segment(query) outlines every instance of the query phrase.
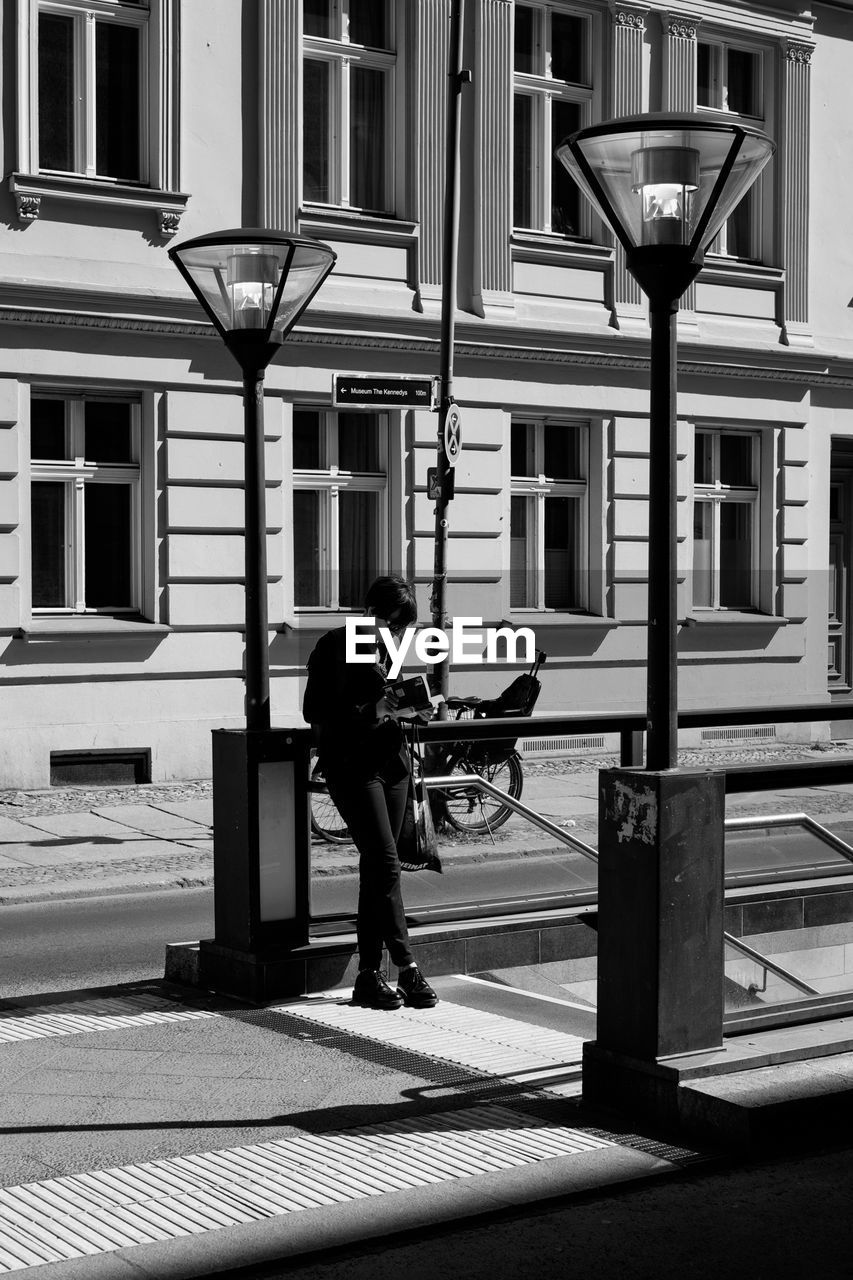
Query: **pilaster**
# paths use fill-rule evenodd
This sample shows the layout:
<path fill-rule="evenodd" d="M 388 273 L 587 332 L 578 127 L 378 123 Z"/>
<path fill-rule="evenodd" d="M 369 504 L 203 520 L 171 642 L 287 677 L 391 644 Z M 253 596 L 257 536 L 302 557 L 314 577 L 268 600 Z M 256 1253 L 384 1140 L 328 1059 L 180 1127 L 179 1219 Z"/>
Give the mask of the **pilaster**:
<path fill-rule="evenodd" d="M 641 5 L 612 3 L 612 51 L 613 117 L 619 117 L 637 114 L 643 110 L 643 47 L 648 9 Z M 627 270 L 624 248 L 617 242 L 615 248 L 613 302 L 620 329 L 632 325 L 645 327 L 645 309 L 640 287 Z"/>
<path fill-rule="evenodd" d="M 782 187 L 783 197 L 782 227 L 785 280 L 783 291 L 783 341 L 789 345 L 813 346 L 809 325 L 808 288 L 809 142 L 810 118 L 810 89 L 812 45 L 801 41 L 787 40 L 784 47 L 783 74 L 783 146 L 780 150 L 783 169 Z"/>
<path fill-rule="evenodd" d="M 489 307 L 513 307 L 511 243 L 512 217 L 512 187 L 507 170 L 512 152 L 513 7 L 508 0 L 478 0 L 475 84 L 475 135 L 479 140 L 475 176 L 475 224 L 473 286 L 474 310 L 483 316 Z"/>
<path fill-rule="evenodd" d="M 697 42 L 701 19 L 695 16 L 663 12 L 660 16 L 663 36 L 662 51 L 662 93 L 661 110 L 673 112 L 695 111 L 697 106 Z M 691 284 L 683 295 L 679 315 L 679 329 L 683 335 L 691 332 L 698 337 L 698 327 L 695 316 L 696 284 Z"/>
<path fill-rule="evenodd" d="M 445 150 L 449 29 L 449 11 L 446 0 L 416 0 L 411 18 L 411 29 L 413 79 L 411 105 L 415 129 L 412 220 L 419 223 L 418 262 L 416 285 L 420 301 L 440 301 L 442 274 L 442 245 L 445 177 L 444 168 Z"/>
<path fill-rule="evenodd" d="M 176 192 L 180 190 L 180 138 L 181 134 L 180 89 L 180 0 L 161 0 L 160 5 L 152 8 L 152 16 L 159 55 L 157 69 L 160 109 L 156 167 L 159 186 L 162 191 Z M 178 229 L 176 223 L 166 234 Z M 175 220 L 175 212 L 165 218 Z"/>
<path fill-rule="evenodd" d="M 259 173 L 258 218 L 260 226 L 294 229 L 297 223 L 301 166 L 301 130 L 293 125 L 301 119 L 302 66 L 301 51 L 301 5 L 288 0 L 259 0 Z"/>

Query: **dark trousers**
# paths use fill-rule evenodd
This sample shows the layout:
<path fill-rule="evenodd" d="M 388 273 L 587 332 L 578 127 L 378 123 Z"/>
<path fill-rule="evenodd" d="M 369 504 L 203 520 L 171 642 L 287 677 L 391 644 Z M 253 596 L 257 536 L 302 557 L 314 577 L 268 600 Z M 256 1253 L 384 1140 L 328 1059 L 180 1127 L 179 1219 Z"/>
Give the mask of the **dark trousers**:
<path fill-rule="evenodd" d="M 396 845 L 402 825 L 409 789 L 409 775 L 388 781 L 379 773 L 363 782 L 327 769 L 326 780 L 330 794 L 359 851 L 359 882 L 357 932 L 360 969 L 380 969 L 383 943 L 387 947 L 392 963 L 400 968 L 412 963 L 401 890 L 401 871 Z"/>

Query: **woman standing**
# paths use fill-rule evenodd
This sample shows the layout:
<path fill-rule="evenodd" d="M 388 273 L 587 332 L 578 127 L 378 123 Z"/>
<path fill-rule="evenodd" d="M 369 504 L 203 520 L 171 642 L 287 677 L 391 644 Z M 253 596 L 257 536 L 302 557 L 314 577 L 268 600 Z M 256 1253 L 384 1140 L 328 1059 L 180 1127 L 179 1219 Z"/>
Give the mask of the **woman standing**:
<path fill-rule="evenodd" d="M 347 663 L 344 626 L 329 632 L 319 640 L 308 662 L 309 675 L 303 702 L 303 716 L 313 726 L 320 764 L 331 796 L 359 851 L 359 884 L 357 922 L 359 965 L 352 1003 L 374 1009 L 396 1009 L 403 1004 L 418 1008 L 434 1007 L 438 998 L 416 966 L 410 949 L 401 889 L 401 874 L 397 845 L 409 792 L 410 769 L 407 748 L 397 714 L 385 692 L 389 660 L 380 640 L 373 664 Z M 375 618 L 377 626 L 398 634 L 417 621 L 417 605 L 412 587 L 400 577 L 386 576 L 375 579 L 365 597 L 366 612 Z M 394 991 L 380 972 L 383 943 L 398 971 L 397 987 Z"/>

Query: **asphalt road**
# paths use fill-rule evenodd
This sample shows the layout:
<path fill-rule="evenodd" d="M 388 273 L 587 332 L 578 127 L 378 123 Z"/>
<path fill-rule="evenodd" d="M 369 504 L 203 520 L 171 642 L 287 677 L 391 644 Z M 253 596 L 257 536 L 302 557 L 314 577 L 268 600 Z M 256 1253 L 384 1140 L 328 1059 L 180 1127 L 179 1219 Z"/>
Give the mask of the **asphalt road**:
<path fill-rule="evenodd" d="M 47 993 L 164 977 L 165 944 L 213 936 L 213 889 L 205 888 L 116 895 L 107 897 L 3 906 L 0 910 L 0 999 Z"/>

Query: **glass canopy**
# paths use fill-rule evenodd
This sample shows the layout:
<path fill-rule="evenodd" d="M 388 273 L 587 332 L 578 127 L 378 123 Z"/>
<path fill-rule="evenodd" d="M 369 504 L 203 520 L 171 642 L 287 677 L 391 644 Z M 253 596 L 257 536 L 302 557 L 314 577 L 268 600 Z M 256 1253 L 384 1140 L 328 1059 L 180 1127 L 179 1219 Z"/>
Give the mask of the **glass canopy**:
<path fill-rule="evenodd" d="M 298 318 L 332 268 L 337 255 L 322 242 L 259 229 L 237 229 L 195 239 L 173 248 L 169 253 L 205 310 L 224 337 L 238 332 L 246 336 L 256 334 L 270 340 L 282 339 Z"/>
<path fill-rule="evenodd" d="M 774 153 L 774 143 L 759 130 L 698 115 L 649 115 L 627 118 L 588 128 L 571 135 L 557 149 L 557 156 L 628 252 L 642 247 L 680 245 L 696 253 L 703 252 Z"/>

